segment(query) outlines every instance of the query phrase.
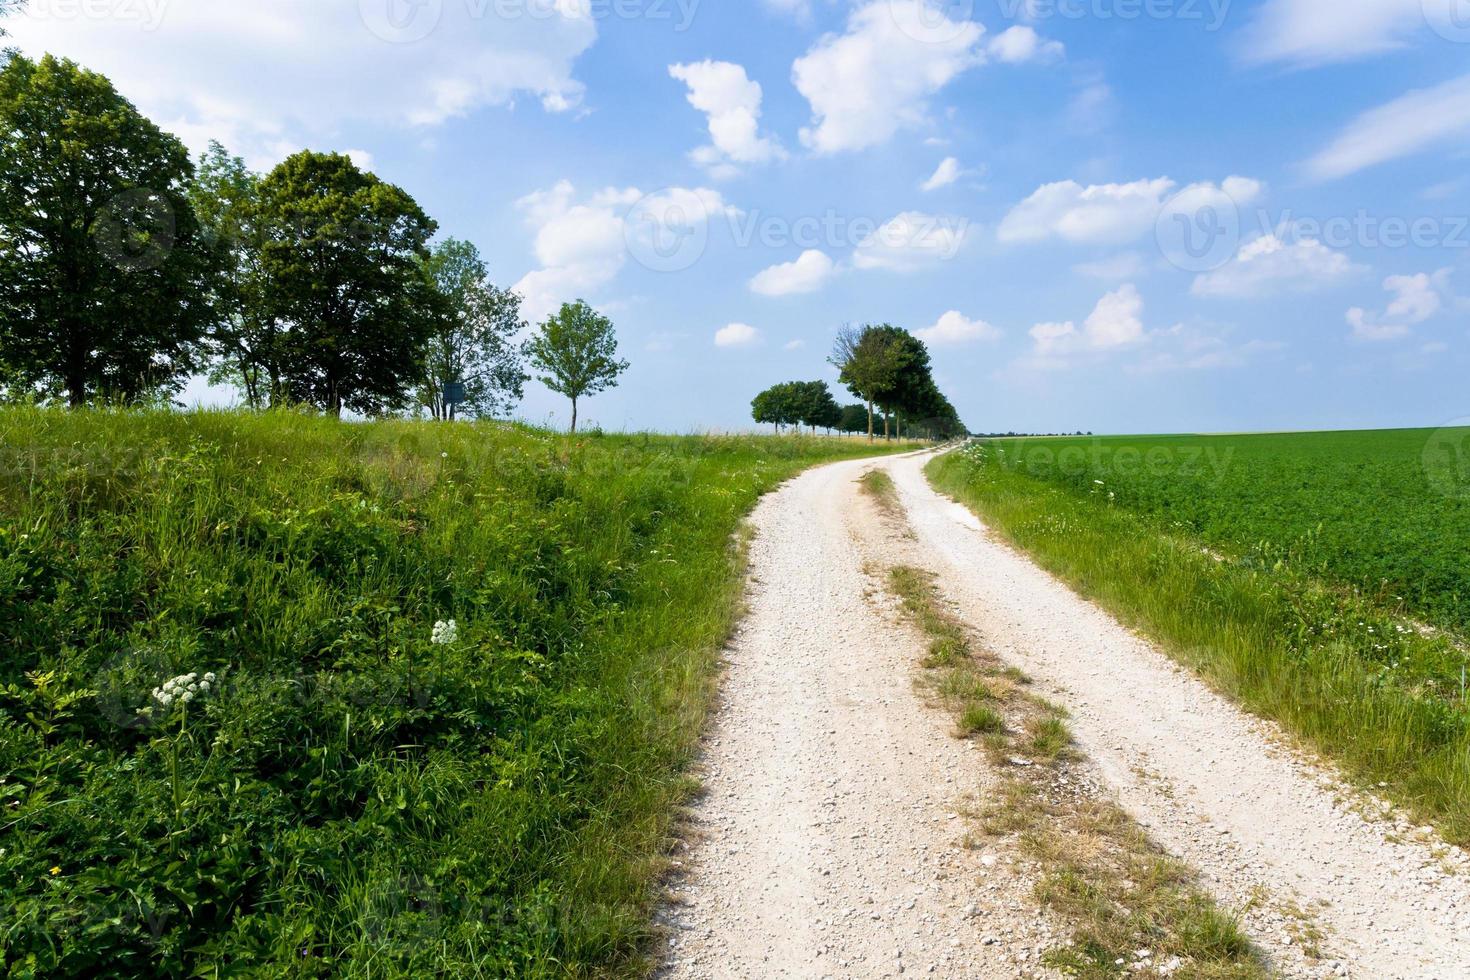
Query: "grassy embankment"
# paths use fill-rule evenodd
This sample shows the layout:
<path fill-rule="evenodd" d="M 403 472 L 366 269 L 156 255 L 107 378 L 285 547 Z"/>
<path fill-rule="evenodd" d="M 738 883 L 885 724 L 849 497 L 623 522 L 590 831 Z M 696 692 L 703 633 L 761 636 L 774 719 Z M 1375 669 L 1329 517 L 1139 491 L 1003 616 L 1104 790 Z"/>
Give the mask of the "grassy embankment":
<path fill-rule="evenodd" d="M 1459 494 L 1429 431 L 1243 436 L 987 441 L 933 461 L 927 470 L 935 486 L 969 505 L 993 527 L 1084 594 L 1154 639 L 1250 710 L 1277 721 L 1353 775 L 1435 825 L 1452 841 L 1470 844 L 1470 706 L 1462 686 L 1466 661 L 1461 631 L 1470 623 L 1470 565 L 1463 548 L 1470 535 L 1470 496 Z"/>
<path fill-rule="evenodd" d="M 92 413 L 0 411 L 0 907 L 0 966 L 7 975 L 533 976 L 634 974 L 647 947 L 649 913 L 672 819 L 709 702 L 717 653 L 739 609 L 740 569 L 734 534 L 755 498 L 810 463 L 876 451 L 861 441 L 630 436 L 571 439 L 514 427 L 388 423 L 353 425 L 294 415 Z M 165 706 L 150 693 L 170 678 L 193 673 L 196 691 Z"/>

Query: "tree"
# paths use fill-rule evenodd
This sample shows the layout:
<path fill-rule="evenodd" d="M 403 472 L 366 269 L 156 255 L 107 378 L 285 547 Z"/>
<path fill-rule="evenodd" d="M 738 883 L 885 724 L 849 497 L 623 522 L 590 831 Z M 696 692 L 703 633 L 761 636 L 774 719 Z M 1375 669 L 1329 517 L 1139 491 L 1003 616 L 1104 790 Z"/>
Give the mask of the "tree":
<path fill-rule="evenodd" d="M 829 361 L 840 370 L 839 380 L 866 403 L 868 414 L 868 437 L 871 442 L 874 437 L 872 410 L 875 403 L 880 403 L 891 392 L 902 364 L 900 359 L 902 352 L 894 343 L 895 332 L 902 333 L 895 328 L 885 324 L 880 326 L 869 325 L 859 328 L 845 326 L 839 332 Z"/>
<path fill-rule="evenodd" d="M 214 299 L 215 321 L 208 340 L 212 358 L 208 379 L 215 384 L 231 384 L 244 394 L 247 404 L 256 410 L 283 398 L 282 324 L 263 307 L 262 294 L 264 282 L 260 266 L 262 239 L 255 221 L 260 179 L 239 157 L 231 156 L 219 143 L 211 141 L 208 151 L 201 156 L 189 197 L 207 238 L 219 252 L 223 264 Z"/>
<path fill-rule="evenodd" d="M 436 419 L 452 419 L 460 409 L 478 418 L 505 414 L 521 400 L 525 379 L 520 350 L 513 340 L 526 325 L 520 314 L 520 296 L 490 284 L 487 269 L 473 244 L 451 238 L 434 248 L 425 263 L 425 271 L 442 301 L 440 315 L 435 321 L 425 348 L 419 399 Z M 445 385 L 454 382 L 463 384 L 465 400 L 457 405 L 445 404 Z"/>
<path fill-rule="evenodd" d="M 824 381 L 794 382 L 798 420 L 814 431 L 819 427 L 831 429 L 840 420 L 841 410 Z"/>
<path fill-rule="evenodd" d="M 840 432 L 849 433 L 862 433 L 866 429 L 869 419 L 868 411 L 863 404 L 853 404 L 842 407 L 839 421 L 837 427 Z"/>
<path fill-rule="evenodd" d="M 567 396 L 572 402 L 571 433 L 576 431 L 579 398 L 616 386 L 619 375 L 629 367 L 628 362 L 617 359 L 617 342 L 612 322 L 581 300 L 574 303 L 564 303 L 558 313 L 548 318 L 525 348 L 533 366 L 542 372 L 538 379 L 551 390 Z"/>
<path fill-rule="evenodd" d="M 752 401 L 752 419 L 758 423 L 772 423 L 777 433 L 788 415 L 785 399 L 786 392 L 783 385 L 776 385 L 758 393 Z"/>
<path fill-rule="evenodd" d="M 0 70 L 0 319 L 0 361 L 18 384 L 51 396 L 64 392 L 75 407 L 98 394 L 130 400 L 178 390 L 198 360 L 199 342 L 211 319 L 210 296 L 218 262 L 204 241 L 184 190 L 193 170 L 185 147 L 136 111 L 103 76 L 48 55 L 36 63 L 14 53 Z"/>
<path fill-rule="evenodd" d="M 443 307 L 425 272 L 428 242 L 437 227 L 405 191 L 359 169 L 346 155 L 304 151 L 285 160 L 260 182 L 257 199 L 248 216 L 260 241 L 260 315 L 285 326 L 280 341 L 282 385 L 290 400 L 313 404 L 339 416 L 344 408 L 369 416 L 404 406 L 410 386 L 422 376 L 424 342 Z"/>

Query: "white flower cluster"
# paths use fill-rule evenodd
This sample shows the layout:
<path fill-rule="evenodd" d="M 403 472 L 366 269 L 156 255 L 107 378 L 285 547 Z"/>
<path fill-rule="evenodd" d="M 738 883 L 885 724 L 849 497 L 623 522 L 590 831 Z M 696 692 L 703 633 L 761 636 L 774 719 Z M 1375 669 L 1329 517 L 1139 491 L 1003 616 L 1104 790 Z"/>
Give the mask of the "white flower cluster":
<path fill-rule="evenodd" d="M 216 674 L 207 671 L 201 678 L 197 673 L 191 672 L 168 679 L 162 686 L 154 689 L 151 696 L 164 707 L 169 707 L 175 702 L 188 703 L 197 696 L 207 693 L 216 682 Z"/>
<path fill-rule="evenodd" d="M 458 635 L 458 629 L 456 621 L 452 619 L 447 621 L 439 621 L 435 623 L 431 635 L 431 642 L 436 645 L 448 645 L 456 642 Z"/>

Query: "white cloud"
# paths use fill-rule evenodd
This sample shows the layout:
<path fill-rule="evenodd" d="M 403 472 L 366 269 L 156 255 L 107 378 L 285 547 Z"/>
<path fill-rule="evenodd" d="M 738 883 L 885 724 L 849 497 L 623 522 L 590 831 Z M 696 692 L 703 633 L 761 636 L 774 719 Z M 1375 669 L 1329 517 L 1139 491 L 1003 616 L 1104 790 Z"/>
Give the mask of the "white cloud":
<path fill-rule="evenodd" d="M 951 310 L 943 314 L 934 325 L 914 331 L 914 336 L 928 344 L 936 346 L 960 345 L 980 341 L 991 341 L 999 339 L 1002 335 L 1002 330 L 982 320 L 968 318 L 959 312 Z"/>
<path fill-rule="evenodd" d="M 1042 39 L 1033 28 L 1023 25 L 1017 25 L 1009 28 L 990 40 L 987 46 L 987 52 L 998 61 L 1013 64 L 1036 60 L 1049 60 L 1061 57 L 1065 51 L 1063 45 L 1059 42 Z"/>
<path fill-rule="evenodd" d="M 1372 55 L 1403 46 L 1408 36 L 1425 29 L 1429 4 L 1444 0 L 1266 0 L 1244 33 L 1241 54 L 1248 61 L 1259 63 L 1282 62 L 1303 65 L 1316 65 Z"/>
<path fill-rule="evenodd" d="M 1141 359 L 1125 368 L 1132 373 L 1157 373 L 1232 368 L 1244 366 L 1258 355 L 1284 349 L 1286 345 L 1282 342 L 1255 340 L 1233 345 L 1226 336 L 1181 323 L 1149 334 L 1150 348 Z"/>
<path fill-rule="evenodd" d="M 374 165 L 374 157 L 372 153 L 368 151 L 359 149 L 348 149 L 343 151 L 352 161 L 359 168 L 366 171 L 371 171 Z"/>
<path fill-rule="evenodd" d="M 1073 243 L 1122 243 L 1134 240 L 1153 229 L 1165 207 L 1191 213 L 1206 205 L 1235 208 L 1258 197 L 1262 184 L 1252 179 L 1232 176 L 1219 183 L 1201 182 L 1189 185 L 1172 198 L 1176 183 L 1168 177 L 1086 186 L 1070 180 L 1044 184 L 1009 211 L 996 231 L 999 242 L 1040 242 L 1054 237 Z"/>
<path fill-rule="evenodd" d="M 1233 258 L 1216 270 L 1195 277 L 1191 289 L 1193 295 L 1237 298 L 1262 296 L 1283 291 L 1307 291 L 1336 283 L 1360 271 L 1345 254 L 1333 250 L 1313 239 L 1303 239 L 1287 243 L 1273 234 L 1266 234 L 1244 244 Z"/>
<path fill-rule="evenodd" d="M 800 339 L 795 339 L 787 342 L 783 346 L 783 350 L 789 351 L 793 351 L 801 349 L 805 347 L 805 341 Z"/>
<path fill-rule="evenodd" d="M 722 327 L 715 333 L 714 340 L 715 345 L 719 347 L 746 347 L 756 345 L 760 340 L 760 331 L 747 324 L 736 322 Z"/>
<path fill-rule="evenodd" d="M 899 214 L 860 241 L 853 252 L 853 265 L 859 269 L 885 269 L 895 271 L 914 271 L 922 266 L 954 258 L 968 237 L 969 224 L 966 219 L 911 211 Z"/>
<path fill-rule="evenodd" d="M 564 302 L 580 298 L 610 283 L 625 265 L 631 243 L 641 242 L 640 236 L 706 231 L 709 218 L 716 214 L 739 214 L 715 191 L 703 188 L 668 188 L 648 197 L 636 188 L 605 188 L 579 201 L 574 185 L 564 180 L 549 189 L 529 194 L 516 203 L 528 228 L 534 232 L 533 253 L 541 267 L 526 274 L 513 288 L 523 296 L 526 316 L 534 322 L 553 312 Z M 649 227 L 649 216 L 664 222 L 677 222 L 681 228 Z"/>
<path fill-rule="evenodd" d="M 820 250 L 810 249 L 805 251 L 794 261 L 771 266 L 754 276 L 749 283 L 751 290 L 759 294 L 772 297 L 815 292 L 823 287 L 837 272 L 836 262 Z"/>
<path fill-rule="evenodd" d="M 959 178 L 961 171 L 959 161 L 953 156 L 943 159 L 932 175 L 919 186 L 922 191 L 929 192 L 951 185 Z"/>
<path fill-rule="evenodd" d="M 808 53 L 794 62 L 792 75 L 795 86 L 811 105 L 814 121 L 800 132 L 802 144 L 820 154 L 859 150 L 884 143 L 901 129 L 922 125 L 927 115 L 928 100 L 966 70 L 983 63 L 982 25 L 966 20 L 952 20 L 935 0 L 875 0 L 853 11 L 844 34 L 824 34 Z"/>
<path fill-rule="evenodd" d="M 1106 351 L 1134 344 L 1142 340 L 1145 334 L 1141 318 L 1143 301 L 1135 286 L 1130 283 L 1126 283 L 1101 297 L 1079 331 L 1072 321 L 1037 323 L 1029 332 L 1034 342 L 1034 354 L 1041 359 L 1061 357 L 1078 353 Z"/>
<path fill-rule="evenodd" d="M 1383 288 L 1394 295 L 1381 315 L 1358 307 L 1349 308 L 1344 316 L 1352 329 L 1351 338 L 1362 341 L 1376 341 L 1396 339 L 1408 335 L 1411 327 L 1429 319 L 1443 308 L 1443 295 L 1448 292 L 1449 269 L 1442 269 L 1432 274 L 1426 273 L 1388 276 L 1383 282 Z"/>
<path fill-rule="evenodd" d="M 1319 179 L 1330 179 L 1344 176 L 1387 161 L 1426 150 L 1449 141 L 1470 138 L 1470 75 L 1465 75 L 1428 89 L 1412 91 L 1390 102 L 1360 114 L 1327 146 L 1306 162 L 1305 169 L 1309 176 Z"/>
<path fill-rule="evenodd" d="M 762 90 L 759 84 L 749 79 L 744 68 L 737 64 L 707 60 L 702 62 L 672 65 L 669 69 L 670 75 L 688 86 L 688 103 L 707 115 L 711 145 L 694 151 L 694 160 L 720 174 L 729 174 L 735 164 L 759 164 L 784 157 L 784 151 L 774 139 L 760 134 Z"/>
<path fill-rule="evenodd" d="M 563 111 L 580 104 L 584 88 L 572 75 L 573 65 L 598 37 L 594 18 L 578 4 L 559 4 L 544 16 L 509 18 L 479 15 L 480 4 L 420 4 L 405 27 L 387 17 L 390 0 L 327 3 L 296 0 L 254 0 L 246 16 L 236 4 L 220 2 L 171 2 L 156 23 L 124 16 L 92 17 L 56 13 L 74 5 L 35 5 L 6 20 L 12 42 L 29 55 L 49 52 L 70 58 L 111 78 L 120 91 L 163 127 L 180 135 L 197 152 L 212 137 L 263 168 L 306 146 L 325 150 L 349 122 L 408 127 L 432 125 L 487 105 L 509 105 L 522 96 L 536 97 L 548 111 Z M 384 37 L 406 38 L 406 43 L 385 42 Z"/>

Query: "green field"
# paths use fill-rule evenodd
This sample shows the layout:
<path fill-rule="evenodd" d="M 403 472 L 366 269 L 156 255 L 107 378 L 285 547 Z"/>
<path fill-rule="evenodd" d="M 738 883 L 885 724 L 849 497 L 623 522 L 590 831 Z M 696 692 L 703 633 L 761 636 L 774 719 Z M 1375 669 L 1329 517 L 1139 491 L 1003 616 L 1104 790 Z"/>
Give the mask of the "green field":
<path fill-rule="evenodd" d="M 79 412 L 0 410 L 0 971 L 9 976 L 477 976 L 604 975 L 637 972 L 647 947 L 652 890 L 710 695 L 715 657 L 739 609 L 740 573 L 735 531 L 756 497 L 811 462 L 875 451 L 861 441 L 628 436 L 571 439 L 521 427 L 406 423 L 347 424 L 296 414 Z M 194 691 L 166 705 L 151 693 L 171 678 L 193 673 Z"/>
<path fill-rule="evenodd" d="M 1298 434 L 986 440 L 931 463 L 930 478 L 1079 590 L 1154 637 L 1252 709 L 1279 721 L 1362 779 L 1375 784 L 1461 842 L 1470 839 L 1470 705 L 1463 686 L 1467 660 L 1463 641 L 1470 624 L 1470 489 L 1458 450 L 1470 439 L 1470 431 L 1397 430 Z"/>

